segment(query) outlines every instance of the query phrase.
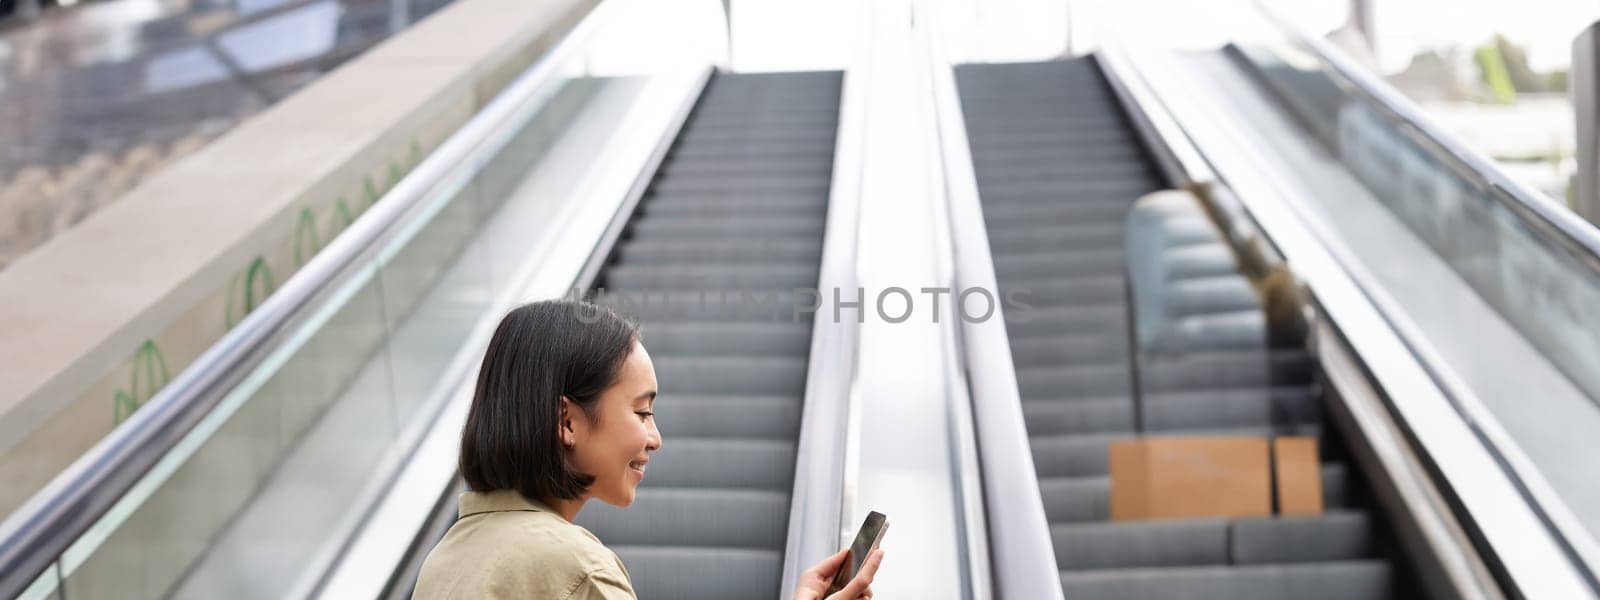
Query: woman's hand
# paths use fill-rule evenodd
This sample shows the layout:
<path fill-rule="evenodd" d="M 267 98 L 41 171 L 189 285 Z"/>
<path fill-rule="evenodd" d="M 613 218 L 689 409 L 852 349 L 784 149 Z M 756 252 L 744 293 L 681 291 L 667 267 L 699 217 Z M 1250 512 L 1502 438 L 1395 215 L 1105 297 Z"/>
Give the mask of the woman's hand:
<path fill-rule="evenodd" d="M 849 549 L 847 548 L 822 561 L 803 573 L 793 598 L 795 600 L 821 600 L 837 572 L 844 564 L 849 554 Z M 837 593 L 827 596 L 826 600 L 856 600 L 869 599 L 873 597 L 870 587 L 885 552 L 881 549 L 874 549 L 853 579 Z"/>

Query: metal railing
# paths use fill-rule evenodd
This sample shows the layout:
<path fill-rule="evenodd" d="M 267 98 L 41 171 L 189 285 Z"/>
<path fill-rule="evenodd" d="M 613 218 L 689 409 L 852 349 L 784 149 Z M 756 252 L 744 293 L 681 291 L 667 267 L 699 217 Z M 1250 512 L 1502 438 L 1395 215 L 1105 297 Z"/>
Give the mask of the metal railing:
<path fill-rule="evenodd" d="M 964 116 L 937 6 L 926 3 L 918 6 L 919 23 L 925 34 L 926 62 L 931 70 L 933 101 L 953 254 L 954 290 L 988 289 L 995 299 L 993 315 L 979 323 L 962 318 L 954 330 L 971 412 L 981 479 L 993 593 L 999 599 L 1031 599 L 1062 598 L 1063 591 L 1025 423 L 997 281 Z"/>
<path fill-rule="evenodd" d="M 20 595 L 129 492 L 237 386 L 274 355 L 276 349 L 318 318 L 327 305 L 343 300 L 340 291 L 375 267 L 370 264 L 392 239 L 411 234 L 460 188 L 510 137 L 555 91 L 555 86 L 565 75 L 558 70 L 597 26 L 601 9 L 596 10 L 425 160 L 257 308 L 192 363 L 138 411 L 76 461 L 0 525 L 0 598 Z"/>
<path fill-rule="evenodd" d="M 1264 14 L 1286 33 L 1343 77 L 1363 96 L 1384 111 L 1401 128 L 1414 132 L 1434 148 L 1435 154 L 1456 166 L 1456 170 L 1484 188 L 1493 191 L 1491 195 L 1526 220 L 1529 224 L 1600 274 L 1600 230 L 1552 198 L 1507 175 L 1494 161 L 1456 139 L 1423 115 L 1421 108 L 1395 88 L 1352 60 L 1328 42 L 1297 27 L 1273 9 L 1259 5 Z"/>

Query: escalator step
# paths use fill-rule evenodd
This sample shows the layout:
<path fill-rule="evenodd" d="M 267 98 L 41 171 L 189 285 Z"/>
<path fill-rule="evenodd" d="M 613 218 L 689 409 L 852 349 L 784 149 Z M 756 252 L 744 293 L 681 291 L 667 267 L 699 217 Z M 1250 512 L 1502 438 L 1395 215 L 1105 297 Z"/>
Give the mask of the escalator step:
<path fill-rule="evenodd" d="M 1235 522 L 1230 544 L 1230 555 L 1236 564 L 1291 563 L 1348 560 L 1371 556 L 1374 550 L 1369 518 L 1365 512 L 1336 511 L 1313 517 L 1282 517 L 1270 519 L 1242 519 Z"/>
<path fill-rule="evenodd" d="M 1388 565 L 1382 561 L 1370 560 L 1291 565 L 1272 565 L 1121 569 L 1086 571 L 1067 571 L 1060 574 L 1066 596 L 1078 600 L 1137 598 L 1181 598 L 1197 600 L 1221 599 L 1372 600 L 1390 598 L 1390 575 Z"/>
<path fill-rule="evenodd" d="M 1024 402 L 1022 407 L 1028 432 L 1032 436 L 1093 433 L 1122 433 L 1131 434 L 1134 428 L 1133 402 L 1125 396 L 1090 400 L 1078 400 L 1070 402 Z"/>
<path fill-rule="evenodd" d="M 727 263 L 743 261 L 762 263 L 769 261 L 820 261 L 823 240 L 815 238 L 674 239 L 659 238 L 650 240 L 634 240 L 619 251 L 620 261 L 632 264 L 678 264 L 702 262 L 720 262 Z"/>
<path fill-rule="evenodd" d="M 686 323 L 654 322 L 643 326 L 642 335 L 653 357 L 726 355 L 745 356 L 780 356 L 804 358 L 808 355 L 811 329 L 810 320 L 791 322 L 738 322 Z"/>
<path fill-rule="evenodd" d="M 789 440 L 696 438 L 678 435 L 662 446 L 650 463 L 644 485 L 652 487 L 683 488 L 717 488 L 760 489 L 787 493 L 792 483 L 795 454 L 795 443 Z M 754 419 L 762 415 L 751 414 L 744 418 L 751 429 L 771 428 L 772 424 L 755 423 Z M 670 407 L 664 402 L 663 409 Z"/>
<path fill-rule="evenodd" d="M 1118 569 L 1144 567 L 1177 566 L 1224 565 L 1229 563 L 1229 522 L 1223 519 L 1195 519 L 1189 520 L 1072 523 L 1051 525 L 1051 535 L 1054 543 L 1058 568 L 1066 571 L 1096 569 Z"/>
<path fill-rule="evenodd" d="M 779 357 L 662 357 L 654 360 L 660 388 L 674 393 L 707 394 L 739 393 L 758 394 L 799 394 L 803 392 L 807 361 L 803 358 Z"/>
<path fill-rule="evenodd" d="M 783 555 L 782 548 L 766 549 L 666 545 L 652 546 L 613 543 L 602 537 L 627 567 L 634 587 L 640 598 L 652 599 L 694 598 L 698 600 L 742 600 L 770 595 L 757 590 L 772 590 L 775 594 L 780 584 Z"/>
<path fill-rule="evenodd" d="M 679 437 L 691 437 L 794 440 L 798 434 L 802 402 L 800 396 L 734 394 L 718 395 L 699 394 L 691 395 L 675 393 L 655 410 L 655 420 L 659 430 L 676 446 Z"/>
<path fill-rule="evenodd" d="M 819 266 L 814 262 L 788 262 L 780 263 L 754 264 L 750 263 L 708 264 L 641 265 L 623 264 L 614 267 L 607 272 L 607 284 L 619 289 L 706 290 L 769 289 L 789 287 L 813 287 L 817 280 Z"/>
<path fill-rule="evenodd" d="M 682 545 L 757 548 L 780 548 L 784 545 L 789 506 L 788 492 L 742 489 L 667 488 L 641 486 L 631 507 L 620 508 L 600 503 L 590 503 L 585 508 L 585 527 L 607 544 Z M 647 470 L 646 482 L 651 478 Z"/>

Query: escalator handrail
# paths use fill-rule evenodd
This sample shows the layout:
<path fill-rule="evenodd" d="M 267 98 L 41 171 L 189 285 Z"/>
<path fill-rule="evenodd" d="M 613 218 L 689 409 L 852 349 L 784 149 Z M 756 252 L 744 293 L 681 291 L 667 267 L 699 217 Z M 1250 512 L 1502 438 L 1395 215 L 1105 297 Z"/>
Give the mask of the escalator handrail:
<path fill-rule="evenodd" d="M 849 290 L 857 287 L 856 264 L 861 201 L 862 155 L 865 136 L 865 97 L 871 75 L 861 47 L 857 56 L 841 76 L 839 108 L 820 266 L 816 290 L 819 296 L 812 324 L 795 472 L 779 590 L 795 590 L 805 569 L 838 550 L 840 533 L 849 526 L 845 521 L 848 490 L 854 487 L 846 460 L 848 437 L 846 427 L 857 388 L 856 360 L 859 352 L 859 323 L 848 318 L 834 320 L 836 303 L 829 295 L 835 290 Z"/>
<path fill-rule="evenodd" d="M 259 306 L 219 339 L 150 400 L 0 524 L 0 597 L 18 597 L 113 507 L 233 389 L 273 355 L 275 350 L 339 296 L 338 291 L 370 267 L 371 260 L 390 241 L 432 215 L 431 204 L 449 198 L 449 191 L 462 184 L 511 137 L 517 123 L 533 114 L 558 87 L 567 58 L 579 52 L 608 11 L 608 3 L 600 3 L 540 58 L 406 176 Z"/>
<path fill-rule="evenodd" d="M 1034 465 L 1004 315 L 1004 302 L 995 300 L 990 318 L 977 323 L 961 318 L 955 334 L 965 382 L 979 466 L 992 591 L 999 600 L 1026 598 L 1061 598 L 1063 593 L 1054 547 Z M 922 2 L 917 7 L 925 39 L 926 61 L 932 72 L 932 97 L 953 252 L 954 290 L 985 289 L 1002 296 L 996 275 L 961 101 L 937 5 Z"/>
<path fill-rule="evenodd" d="M 1358 64 L 1332 44 L 1293 24 L 1275 9 L 1258 1 L 1257 5 L 1270 21 L 1340 75 L 1401 129 L 1414 131 L 1430 144 L 1435 157 L 1452 163 L 1500 202 L 1536 231 L 1559 244 L 1595 274 L 1600 276 L 1600 230 L 1554 199 L 1507 175 L 1495 162 L 1437 126 L 1416 103 L 1379 77 Z"/>

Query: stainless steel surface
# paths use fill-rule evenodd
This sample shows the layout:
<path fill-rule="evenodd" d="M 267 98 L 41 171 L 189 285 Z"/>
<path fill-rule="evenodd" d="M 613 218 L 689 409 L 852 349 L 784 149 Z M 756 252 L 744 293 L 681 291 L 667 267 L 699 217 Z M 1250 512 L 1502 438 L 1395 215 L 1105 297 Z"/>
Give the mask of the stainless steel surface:
<path fill-rule="evenodd" d="M 978 474 L 958 445 L 960 412 L 971 408 L 954 390 L 960 376 L 950 362 L 948 330 L 958 317 L 949 300 L 935 307 L 919 289 L 949 286 L 954 280 L 947 247 L 941 255 L 941 236 L 948 236 L 948 225 L 938 213 L 946 205 L 925 54 L 915 31 L 913 2 L 873 2 L 869 22 L 871 86 L 867 93 L 858 269 L 860 289 L 841 291 L 846 301 L 860 301 L 865 322 L 861 325 L 858 368 L 859 397 L 853 410 L 850 441 L 854 491 L 846 510 L 846 523 L 857 523 L 871 509 L 889 517 L 892 529 L 881 545 L 889 557 L 874 584 L 875 593 L 884 597 L 986 598 L 992 593 L 973 572 L 974 537 L 984 535 L 969 524 L 965 507 L 982 500 L 963 496 Z"/>
<path fill-rule="evenodd" d="M 1062 589 L 1023 417 L 1004 316 L 1003 302 L 998 302 L 991 317 L 978 323 L 961 318 L 957 341 L 974 423 L 975 440 L 981 465 L 982 487 L 993 593 L 996 598 L 1025 599 L 1062 598 Z M 965 122 L 937 11 L 919 11 L 932 80 L 931 91 L 935 113 L 954 260 L 954 290 L 982 289 L 1000 297 L 968 141 Z"/>
<path fill-rule="evenodd" d="M 846 491 L 856 484 L 846 478 L 846 430 L 839 426 L 847 421 L 851 403 L 857 396 L 859 325 L 850 313 L 836 320 L 831 290 L 857 289 L 856 257 L 860 234 L 861 188 L 866 102 L 871 76 L 864 51 L 843 75 L 839 122 L 836 137 L 822 260 L 817 287 L 819 308 L 814 315 L 810 351 L 792 497 L 807 499 L 791 505 L 780 593 L 795 589 L 802 572 L 840 549 L 839 530 L 851 526 L 845 519 Z"/>
<path fill-rule="evenodd" d="M 1313 339 L 1333 400 L 1329 405 L 1336 424 L 1355 447 L 1355 454 L 1372 480 L 1376 497 L 1391 516 L 1401 542 L 1429 593 L 1436 598 L 1474 598 L 1493 599 L 1505 597 L 1481 556 L 1474 550 L 1473 543 L 1415 452 L 1409 446 L 1402 430 L 1389 413 L 1382 394 L 1371 384 L 1359 358 L 1338 330 L 1319 317 Z"/>

